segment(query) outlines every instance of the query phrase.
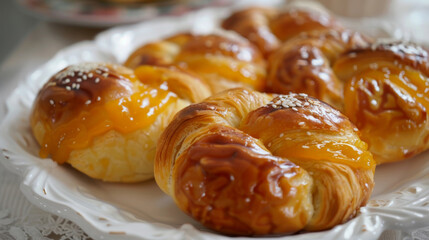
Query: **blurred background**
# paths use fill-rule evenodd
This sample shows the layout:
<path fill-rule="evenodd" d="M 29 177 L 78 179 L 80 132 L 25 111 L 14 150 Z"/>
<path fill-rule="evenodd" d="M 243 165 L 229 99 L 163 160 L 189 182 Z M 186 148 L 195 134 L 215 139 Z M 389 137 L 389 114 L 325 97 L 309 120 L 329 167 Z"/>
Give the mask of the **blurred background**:
<path fill-rule="evenodd" d="M 19 8 L 17 3 L 13 0 L 2 0 L 0 3 L 0 30 L 1 34 L 0 41 L 0 65 L 4 60 L 12 51 L 17 45 L 24 36 L 35 26 L 37 21 L 32 17 L 26 14 Z"/>

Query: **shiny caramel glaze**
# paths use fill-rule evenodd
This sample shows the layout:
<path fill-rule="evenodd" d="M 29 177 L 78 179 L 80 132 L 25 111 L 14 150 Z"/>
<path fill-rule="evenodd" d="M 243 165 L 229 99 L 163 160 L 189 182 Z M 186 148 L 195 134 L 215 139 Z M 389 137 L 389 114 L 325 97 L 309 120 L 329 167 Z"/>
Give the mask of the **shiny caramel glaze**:
<path fill-rule="evenodd" d="M 347 30 L 326 30 L 322 31 L 314 31 L 309 33 L 305 33 L 284 43 L 281 48 L 272 55 L 269 60 L 267 75 L 267 91 L 278 93 L 301 92 L 322 100 L 342 110 L 343 86 L 343 82 L 338 79 L 333 71 L 331 66 L 335 63 L 336 59 L 343 53 L 351 49 L 368 46 L 370 40 L 358 33 Z"/>
<path fill-rule="evenodd" d="M 315 11 L 306 10 L 298 9 L 292 9 L 281 13 L 275 18 L 270 22 L 270 27 L 273 33 L 278 37 L 280 41 L 284 42 L 302 33 L 314 31 L 327 30 L 334 30 L 338 31 L 343 29 L 342 25 L 334 18 L 328 14 Z"/>
<path fill-rule="evenodd" d="M 85 156 L 89 153 L 82 152 L 93 147 L 94 141 L 98 143 L 94 153 L 104 146 L 100 142 L 110 144 L 115 141 L 114 136 L 119 134 L 130 144 L 136 142 L 146 146 L 139 146 L 149 149 L 148 143 L 133 133 L 147 128 L 146 134 L 153 135 L 153 125 L 161 127 L 155 131 L 160 133 L 169 117 L 161 117 L 164 111 L 171 113 L 171 105 L 175 108 L 185 105 L 185 102 L 199 101 L 211 94 L 209 89 L 197 79 L 179 72 L 175 76 L 172 69 L 165 69 L 161 67 L 148 67 L 136 70 L 136 76 L 132 70 L 118 65 L 95 63 L 81 63 L 76 65 L 72 65 L 62 70 L 52 77 L 48 81 L 38 93 L 31 114 L 31 124 L 33 132 L 41 147 L 40 156 L 45 158 L 50 156 L 53 160 L 59 163 L 69 162 L 75 167 L 93 177 L 102 178 L 107 181 L 112 179 L 105 179 L 101 170 L 86 169 L 93 165 L 90 161 L 100 161 L 107 169 L 109 165 L 107 159 L 89 159 L 87 164 L 81 161 L 78 156 Z M 127 181 L 141 180 L 140 175 L 134 178 L 132 173 L 123 173 Z M 187 89 L 183 87 L 177 95 L 174 91 L 184 85 L 187 80 L 191 86 Z M 141 159 L 141 161 L 153 162 L 153 159 Z M 125 155 L 122 161 L 131 162 Z M 115 149 L 116 153 L 123 151 L 122 149 Z M 187 98 L 181 99 L 182 95 L 186 94 Z M 120 164 L 120 159 L 112 159 Z M 136 166 L 145 167 L 137 162 Z M 131 156 L 133 160 L 139 156 Z"/>
<path fill-rule="evenodd" d="M 222 22 L 222 27 L 226 29 L 235 31 L 249 40 L 259 48 L 264 54 L 267 57 L 279 47 L 280 43 L 290 39 L 302 33 L 307 32 L 330 29 L 333 30 L 341 30 L 343 28 L 334 18 L 327 14 L 313 11 L 298 9 L 291 9 L 282 12 L 272 8 L 251 7 L 246 9 L 241 10 L 234 13 Z"/>
<path fill-rule="evenodd" d="M 375 164 L 364 142 L 360 140 L 353 124 L 343 115 L 328 105 L 302 94 L 281 95 L 277 97 L 242 89 L 234 89 L 212 96 L 201 103 L 192 105 L 179 112 L 163 133 L 158 143 L 155 165 L 155 179 L 162 190 L 174 198 L 177 205 L 184 211 L 209 228 L 228 234 L 243 235 L 285 234 L 303 230 L 323 230 L 344 222 L 354 216 L 359 207 L 366 203 L 372 191 Z"/>
<path fill-rule="evenodd" d="M 371 47 L 353 50 L 338 59 L 333 67 L 336 75 L 343 81 L 347 83 L 344 89 L 344 113 L 355 123 L 362 133 L 362 137 L 368 144 L 378 164 L 406 159 L 425 150 L 429 147 L 429 130 L 428 118 L 429 100 L 427 96 L 429 89 L 429 82 L 428 78 L 429 70 L 428 52 L 421 47 L 411 44 L 396 42 L 380 42 L 372 45 Z"/>
<path fill-rule="evenodd" d="M 270 21 L 274 18 L 279 14 L 277 10 L 269 8 L 257 7 L 251 7 L 234 13 L 229 17 L 222 22 L 222 26 L 224 29 L 231 30 L 235 31 L 247 39 L 258 47 L 264 55 L 268 56 L 271 52 L 277 49 L 279 45 L 279 41 L 277 37 L 273 34 L 269 26 Z"/>
<path fill-rule="evenodd" d="M 245 40 L 222 35 L 213 34 L 207 35 L 194 35 L 187 33 L 176 35 L 166 39 L 144 45 L 139 48 L 132 53 L 125 63 L 125 65 L 133 69 L 141 65 L 175 66 L 181 69 L 195 74 L 203 79 L 210 87 L 213 92 L 218 92 L 230 88 L 240 86 L 244 86 L 259 90 L 264 89 L 265 67 L 265 62 L 259 50 Z"/>

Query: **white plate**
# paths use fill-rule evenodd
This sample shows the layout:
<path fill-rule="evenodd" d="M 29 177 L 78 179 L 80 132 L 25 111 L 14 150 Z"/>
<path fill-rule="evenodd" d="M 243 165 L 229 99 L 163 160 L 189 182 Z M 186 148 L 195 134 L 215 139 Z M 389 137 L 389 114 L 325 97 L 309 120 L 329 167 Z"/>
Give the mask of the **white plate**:
<path fill-rule="evenodd" d="M 217 26 L 218 21 L 231 11 L 224 9 L 207 9 L 178 18 L 165 18 L 136 25 L 112 29 L 101 34 L 93 41 L 82 42 L 67 48 L 60 52 L 51 60 L 39 68 L 17 87 L 7 100 L 8 112 L 0 127 L 0 145 L 5 158 L 0 160 L 8 169 L 17 173 L 22 177 L 21 189 L 27 198 L 34 204 L 45 210 L 71 220 L 75 222 L 94 239 L 230 239 L 209 231 L 180 211 L 169 197 L 162 193 L 153 181 L 137 184 L 111 184 L 91 179 L 67 166 L 60 166 L 48 159 L 40 159 L 37 154 L 39 148 L 30 131 L 29 124 L 29 115 L 32 103 L 38 90 L 49 77 L 67 65 L 84 61 L 97 61 L 122 62 L 134 48 L 145 42 L 157 39 L 176 32 L 188 30 L 196 32 L 213 31 Z M 429 151 L 410 160 L 378 167 L 375 178 L 376 186 L 368 206 L 361 208 L 360 215 L 344 224 L 327 231 L 279 237 L 275 239 L 377 239 L 385 229 L 395 229 L 407 232 L 429 225 Z"/>

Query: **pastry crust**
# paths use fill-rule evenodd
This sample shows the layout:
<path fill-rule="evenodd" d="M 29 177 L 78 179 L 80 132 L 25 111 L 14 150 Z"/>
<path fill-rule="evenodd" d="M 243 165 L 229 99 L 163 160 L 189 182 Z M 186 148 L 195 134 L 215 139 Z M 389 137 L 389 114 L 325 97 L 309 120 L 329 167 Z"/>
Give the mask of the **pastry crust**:
<path fill-rule="evenodd" d="M 290 9 L 286 11 L 281 11 L 272 8 L 252 7 L 234 13 L 222 22 L 222 27 L 226 29 L 235 31 L 249 40 L 259 48 L 263 54 L 267 57 L 273 52 L 278 49 L 282 42 L 286 41 L 302 33 L 320 30 L 339 30 L 343 29 L 340 23 L 330 15 L 314 11 L 299 9 Z"/>
<path fill-rule="evenodd" d="M 279 93 L 300 92 L 305 93 L 324 101 L 341 110 L 343 109 L 343 86 L 344 82 L 337 78 L 332 66 L 341 55 L 351 49 L 366 47 L 370 45 L 371 40 L 359 33 L 348 30 L 326 30 L 304 33 L 286 42 L 270 57 L 267 72 L 267 91 Z"/>
<path fill-rule="evenodd" d="M 366 144 L 360 140 L 353 124 L 342 114 L 328 105 L 303 94 L 294 94 L 275 96 L 242 89 L 233 89 L 210 97 L 201 103 L 191 105 L 178 113 L 159 139 L 155 163 L 155 179 L 160 188 L 172 197 L 181 209 L 206 226 L 219 232 L 235 235 L 256 235 L 292 233 L 302 230 L 314 231 L 328 229 L 353 217 L 368 200 L 373 188 L 373 177 L 375 164 Z"/>
<path fill-rule="evenodd" d="M 427 50 L 414 44 L 398 42 L 376 42 L 369 47 L 352 50 L 342 56 L 333 66 L 333 70 L 341 81 L 345 82 L 344 93 L 344 113 L 355 123 L 362 133 L 362 137 L 368 144 L 378 164 L 402 160 L 423 152 L 429 148 L 429 112 L 429 100 L 426 96 L 429 91 L 429 59 Z"/>
<path fill-rule="evenodd" d="M 201 100 L 210 95 L 210 91 L 199 79 L 176 70 L 160 67 L 145 67 L 134 71 L 118 65 L 95 63 L 82 63 L 67 67 L 52 77 L 38 93 L 31 114 L 31 125 L 34 135 L 41 147 L 40 157 L 50 157 L 59 164 L 68 163 L 78 170 L 93 178 L 114 182 L 135 182 L 153 178 L 153 165 L 156 143 L 162 131 L 168 124 L 176 112 L 192 102 Z"/>
<path fill-rule="evenodd" d="M 240 37 L 232 37 L 226 34 L 195 35 L 188 33 L 183 33 L 158 41 L 144 45 L 134 51 L 125 62 L 124 65 L 133 69 L 142 65 L 174 66 L 202 78 L 211 89 L 213 93 L 236 87 L 248 87 L 258 90 L 263 90 L 265 87 L 265 61 L 257 48 L 250 44 L 247 40 Z"/>

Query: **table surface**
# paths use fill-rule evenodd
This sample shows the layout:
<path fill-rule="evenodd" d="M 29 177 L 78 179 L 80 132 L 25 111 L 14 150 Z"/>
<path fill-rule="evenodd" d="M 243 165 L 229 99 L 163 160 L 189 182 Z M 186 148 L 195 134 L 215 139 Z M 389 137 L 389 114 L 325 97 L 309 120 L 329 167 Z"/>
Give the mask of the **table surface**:
<path fill-rule="evenodd" d="M 23 79 L 36 68 L 51 58 L 61 49 L 79 41 L 92 39 L 101 29 L 66 26 L 35 19 L 24 14 L 15 4 L 12 0 L 1 0 L 0 5 L 0 30 L 2 34 L 0 41 L 0 121 L 6 112 L 4 102 L 8 95 L 17 85 L 20 81 L 10 81 L 10 79 Z M 49 239 L 67 239 L 77 235 L 84 239 L 88 238 L 79 227 L 65 219 L 46 213 L 30 204 L 19 190 L 19 177 L 9 172 L 0 164 L 0 239 L 26 239 L 26 236 L 43 236 Z M 380 239 L 403 239 L 401 232 L 392 230 L 384 232 Z M 428 235 L 423 236 L 429 237 L 429 231 L 425 231 Z"/>

